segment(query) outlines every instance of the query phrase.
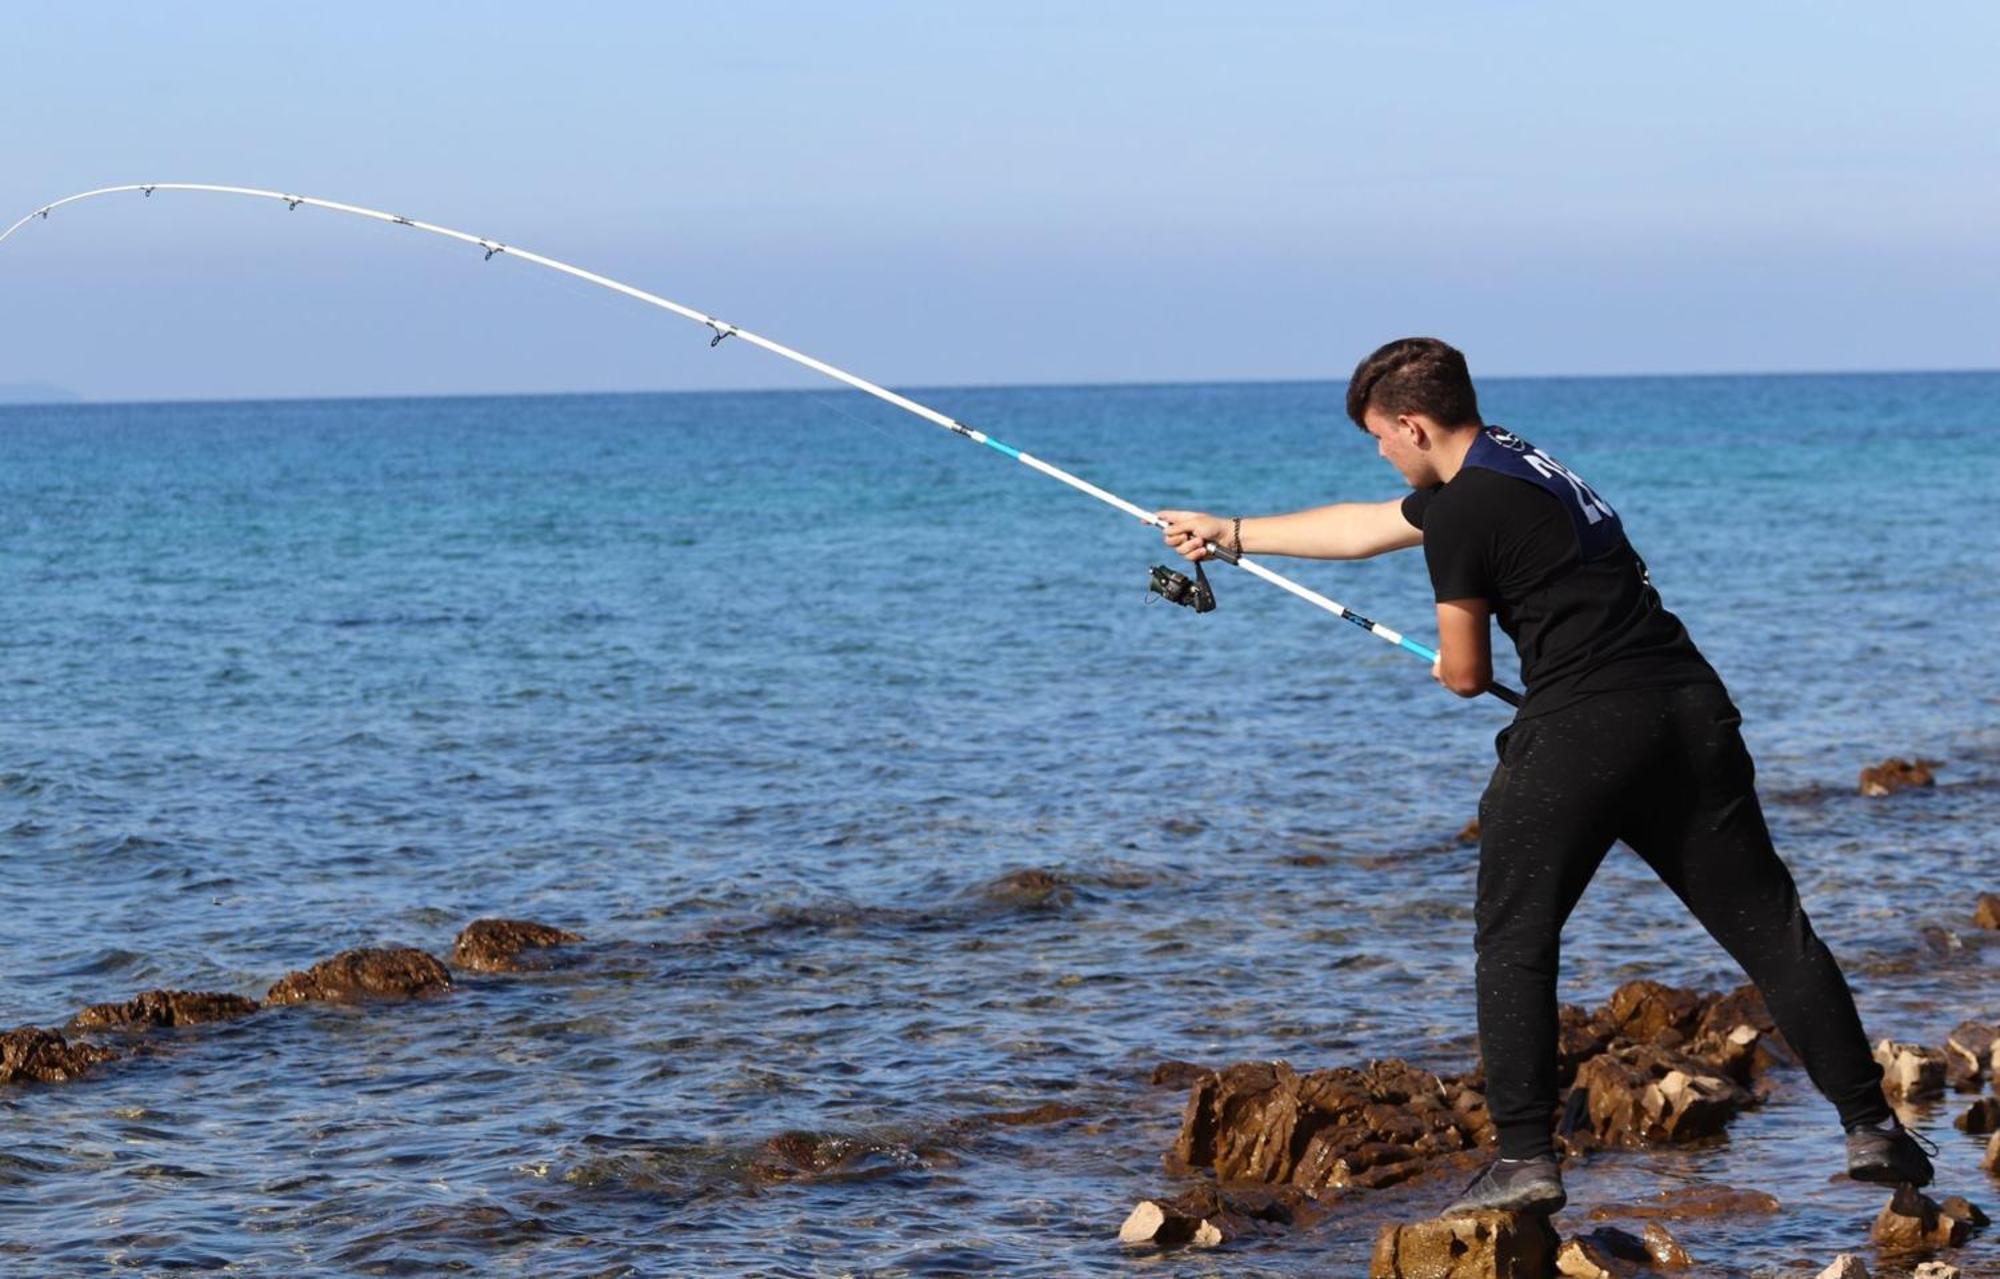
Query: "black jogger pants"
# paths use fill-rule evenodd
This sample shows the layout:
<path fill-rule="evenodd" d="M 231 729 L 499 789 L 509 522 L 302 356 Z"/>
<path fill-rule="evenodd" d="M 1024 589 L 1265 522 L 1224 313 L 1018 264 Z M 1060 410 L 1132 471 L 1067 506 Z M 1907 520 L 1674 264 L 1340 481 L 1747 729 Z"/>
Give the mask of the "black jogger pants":
<path fill-rule="evenodd" d="M 1789 872 L 1774 850 L 1754 789 L 1754 768 L 1737 730 L 1741 717 L 1719 684 L 1609 692 L 1509 727 L 1499 738 L 1500 762 L 1480 803 L 1481 846 L 1476 908 L 1478 1029 L 1488 1084 L 1487 1102 L 1506 1158 L 1548 1155 L 1556 1097 L 1557 977 L 1562 927 L 1614 840 L 1623 840 L 1650 866 L 1759 987 L 1778 1028 L 1800 1056 L 1813 1083 L 1837 1108 L 1844 1125 L 1885 1120 L 1890 1114 L 1852 996 L 1836 962 L 1810 926 Z"/>

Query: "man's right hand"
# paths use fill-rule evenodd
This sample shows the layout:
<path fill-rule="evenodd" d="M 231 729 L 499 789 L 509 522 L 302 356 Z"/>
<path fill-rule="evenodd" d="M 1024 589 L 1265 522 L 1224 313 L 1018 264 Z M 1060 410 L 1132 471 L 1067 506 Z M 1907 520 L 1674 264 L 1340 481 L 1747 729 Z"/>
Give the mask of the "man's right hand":
<path fill-rule="evenodd" d="M 1163 532 L 1163 542 L 1188 561 L 1197 562 L 1213 557 L 1206 547 L 1205 542 L 1227 547 L 1232 521 L 1200 512 L 1169 510 L 1161 510 L 1156 513 L 1167 522 Z"/>

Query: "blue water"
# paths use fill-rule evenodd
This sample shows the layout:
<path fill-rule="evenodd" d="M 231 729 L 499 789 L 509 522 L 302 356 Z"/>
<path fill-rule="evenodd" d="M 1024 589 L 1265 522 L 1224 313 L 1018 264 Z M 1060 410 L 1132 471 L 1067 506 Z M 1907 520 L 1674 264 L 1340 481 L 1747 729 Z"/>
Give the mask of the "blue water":
<path fill-rule="evenodd" d="M 68 1274 L 232 1264 L 247 1274 L 849 1274 L 1359 1274 L 1377 1224 L 1424 1214 L 1457 1188 L 1434 1181 L 1382 1194 L 1322 1227 L 1216 1256 L 1127 1256 L 1114 1233 L 1133 1200 L 1159 1191 L 1182 1094 L 1145 1085 L 1153 1062 L 1283 1056 L 1306 1068 L 1399 1054 L 1448 1070 L 1471 1063 L 1471 851 L 1451 838 L 1471 813 L 1506 709 L 1439 691 L 1419 660 L 1226 568 L 1212 616 L 1143 602 L 1158 535 L 1027 470 L 860 396 L 833 392 L 0 408 L 0 859 L 0 1024 L 60 1025 L 81 1006 L 158 986 L 245 992 L 347 946 L 401 942 L 443 953 L 459 925 L 484 913 L 534 917 L 590 936 L 578 965 L 543 977 L 478 980 L 422 1006 L 286 1010 L 180 1034 L 69 1086 L 1 1089 L 0 1264 Z M 2000 1015 L 1970 900 L 1997 889 L 1999 592 L 2000 374 L 1492 381 L 1483 405 L 1603 491 L 1743 709 L 1780 843 L 1876 1034 L 1936 1043 L 1964 1017 Z M 919 391 L 921 399 L 1145 505 L 1259 512 L 1396 495 L 1399 481 L 1342 415 L 1337 385 L 1259 385 Z M 1701 1178 L 1773 1191 L 1782 1218 L 1688 1223 L 1680 1235 L 1711 1274 L 1782 1274 L 1861 1246 L 1879 1195 L 1840 1183 L 1831 1113 L 1796 1075 L 1716 1149 L 1599 1159 L 1571 1177 L 1578 1209 Z M 1612 857 L 1567 932 L 1564 998 L 1595 1004 L 1631 975 L 1719 988 L 1741 977 L 1632 857 Z M 1432 636 L 1421 556 L 1274 566 L 1393 627 Z M 825 1175 L 769 1185 L 748 1171 L 766 1140 L 799 1128 L 865 1152 Z M 1892 753 L 1945 759 L 1938 791 L 1869 802 L 1851 794 L 1857 769 Z M 1928 1114 L 1951 1190 L 2000 1208 L 1949 1101 Z M 1070 880 L 1067 900 L 1023 906 L 981 887 L 1023 867 Z M 1085 1111 L 1066 1123 L 998 1129 L 967 1117 L 1058 1100 Z"/>

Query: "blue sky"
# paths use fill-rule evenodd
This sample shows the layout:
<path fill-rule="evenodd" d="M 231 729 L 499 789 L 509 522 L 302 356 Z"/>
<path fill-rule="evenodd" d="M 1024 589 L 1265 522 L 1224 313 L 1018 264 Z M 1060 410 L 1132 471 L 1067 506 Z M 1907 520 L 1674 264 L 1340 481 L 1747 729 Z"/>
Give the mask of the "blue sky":
<path fill-rule="evenodd" d="M 882 381 L 905 385 L 1341 377 L 1380 340 L 1417 331 L 1451 338 L 1488 374 L 1994 367 L 2000 364 L 2000 8 L 1991 5 L 1717 4 L 961 3 L 382 4 L 356 0 L 333 7 L 235 3 L 16 6 L 5 28 L 0 224 L 74 190 L 133 181 L 202 181 L 286 189 L 400 211 L 562 257 L 702 308 Z M 0 245 L 0 383 L 45 382 L 114 400 L 808 385 L 811 375 L 609 294 L 372 223 L 222 196 L 91 201 Z"/>

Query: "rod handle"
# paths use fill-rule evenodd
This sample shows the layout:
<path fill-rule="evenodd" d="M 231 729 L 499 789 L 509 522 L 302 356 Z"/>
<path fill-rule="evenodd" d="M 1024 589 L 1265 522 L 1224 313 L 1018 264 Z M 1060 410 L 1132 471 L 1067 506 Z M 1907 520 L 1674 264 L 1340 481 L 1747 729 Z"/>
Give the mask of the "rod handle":
<path fill-rule="evenodd" d="M 1520 693 L 1503 684 L 1494 683 L 1489 685 L 1485 692 L 1513 707 L 1518 708 L 1523 704 L 1523 698 Z"/>

